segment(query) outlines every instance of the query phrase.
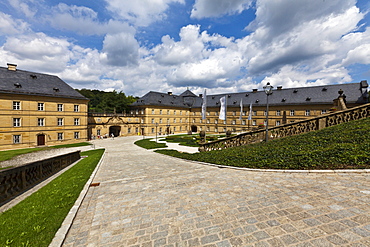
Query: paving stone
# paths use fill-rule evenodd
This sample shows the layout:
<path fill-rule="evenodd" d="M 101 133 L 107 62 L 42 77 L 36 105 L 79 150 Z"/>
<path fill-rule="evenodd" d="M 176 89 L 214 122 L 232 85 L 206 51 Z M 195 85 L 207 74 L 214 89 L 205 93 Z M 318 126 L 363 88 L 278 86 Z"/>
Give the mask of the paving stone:
<path fill-rule="evenodd" d="M 89 189 L 64 242 L 64 246 L 165 246 L 169 247 L 188 246 L 206 246 L 210 247 L 231 246 L 335 246 L 369 246 L 370 222 L 370 199 L 367 194 L 360 191 L 370 191 L 370 173 L 312 173 L 268 172 L 227 169 L 219 169 L 214 167 L 165 156 L 142 149 L 132 144 L 140 137 L 123 137 L 112 140 L 100 140 L 95 142 L 96 147 L 103 146 L 108 150 L 93 182 L 100 182 L 100 186 Z"/>

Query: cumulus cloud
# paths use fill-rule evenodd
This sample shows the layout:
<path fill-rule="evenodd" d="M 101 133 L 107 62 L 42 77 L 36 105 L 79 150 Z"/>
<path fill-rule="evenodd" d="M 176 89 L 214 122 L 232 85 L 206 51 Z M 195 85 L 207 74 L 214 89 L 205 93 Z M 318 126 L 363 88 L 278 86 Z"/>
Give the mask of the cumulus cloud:
<path fill-rule="evenodd" d="M 109 10 L 117 15 L 117 18 L 127 21 L 137 26 L 146 26 L 156 21 L 164 19 L 166 16 L 165 12 L 171 4 L 177 3 L 184 4 L 186 0 L 142 0 L 138 1 L 126 0 L 106 0 L 107 8 Z"/>
<path fill-rule="evenodd" d="M 33 18 L 35 15 L 37 11 L 36 2 L 33 0 L 8 0 L 9 4 L 16 10 L 20 12 L 25 16 L 28 18 Z"/>
<path fill-rule="evenodd" d="M 119 33 L 114 35 L 109 34 L 104 38 L 103 45 L 104 59 L 107 64 L 114 66 L 118 66 L 137 65 L 139 57 L 139 45 L 137 41 L 134 36 L 128 33 Z"/>
<path fill-rule="evenodd" d="M 253 0 L 226 0 L 228 1 L 222 0 L 196 0 L 191 13 L 191 17 L 197 19 L 222 16 L 227 14 L 231 15 L 232 14 L 239 14 L 244 10 L 249 8 Z"/>

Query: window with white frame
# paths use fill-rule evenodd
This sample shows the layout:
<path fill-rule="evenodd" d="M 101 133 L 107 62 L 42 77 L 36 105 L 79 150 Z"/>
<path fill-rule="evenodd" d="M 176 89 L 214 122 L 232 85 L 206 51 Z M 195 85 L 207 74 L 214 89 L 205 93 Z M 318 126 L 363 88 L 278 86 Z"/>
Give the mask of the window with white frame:
<path fill-rule="evenodd" d="M 181 123 L 183 123 L 183 119 L 181 117 L 180 122 Z"/>
<path fill-rule="evenodd" d="M 13 118 L 13 127 L 20 127 L 21 125 L 21 118 Z"/>
<path fill-rule="evenodd" d="M 252 125 L 254 126 L 258 125 L 256 123 L 256 120 L 252 120 Z"/>
<path fill-rule="evenodd" d="M 210 123 L 210 119 L 207 119 L 207 124 L 209 124 Z"/>
<path fill-rule="evenodd" d="M 38 103 L 38 111 L 44 111 L 44 103 Z"/>
<path fill-rule="evenodd" d="M 155 128 L 151 128 L 151 133 L 155 133 Z"/>
<path fill-rule="evenodd" d="M 176 110 L 174 110 L 174 115 L 176 115 Z"/>
<path fill-rule="evenodd" d="M 162 124 L 162 119 L 161 120 L 160 118 L 159 123 Z"/>
<path fill-rule="evenodd" d="M 295 110 L 290 110 L 290 116 L 294 116 L 295 114 Z"/>
<path fill-rule="evenodd" d="M 151 121 L 152 124 L 154 124 L 154 118 L 152 118 Z"/>
<path fill-rule="evenodd" d="M 236 120 L 232 120 L 232 124 L 235 125 L 236 124 Z"/>
<path fill-rule="evenodd" d="M 321 114 L 326 114 L 327 112 L 327 110 L 325 109 L 323 110 L 321 110 Z"/>
<path fill-rule="evenodd" d="M 76 126 L 80 125 L 80 119 L 78 118 L 74 118 L 74 125 Z"/>
<path fill-rule="evenodd" d="M 215 119 L 215 124 L 218 124 L 218 119 Z"/>
<path fill-rule="evenodd" d="M 155 110 L 153 108 L 152 110 L 152 114 L 155 114 Z"/>
<path fill-rule="evenodd" d="M 57 139 L 59 140 L 63 140 L 63 133 L 57 133 Z"/>
<path fill-rule="evenodd" d="M 257 111 L 252 111 L 252 115 L 255 116 L 257 116 Z"/>
<path fill-rule="evenodd" d="M 215 132 L 218 132 L 218 128 L 215 128 Z"/>
<path fill-rule="evenodd" d="M 79 112 L 79 105 L 74 105 L 74 112 Z"/>
<path fill-rule="evenodd" d="M 80 137 L 80 133 L 78 132 L 74 132 L 74 139 L 79 139 Z"/>
<path fill-rule="evenodd" d="M 170 110 L 167 110 L 167 115 L 170 115 Z"/>
<path fill-rule="evenodd" d="M 281 111 L 279 110 L 276 111 L 276 116 L 280 116 L 281 115 Z"/>
<path fill-rule="evenodd" d="M 246 125 L 246 120 L 242 120 L 242 125 Z"/>
<path fill-rule="evenodd" d="M 236 111 L 233 111 L 232 114 L 234 116 L 236 116 Z"/>
<path fill-rule="evenodd" d="M 305 116 L 310 116 L 310 110 L 305 110 Z"/>
<path fill-rule="evenodd" d="M 38 118 L 38 122 L 37 120 L 38 124 L 38 126 L 45 126 L 45 119 L 43 118 Z"/>
<path fill-rule="evenodd" d="M 21 102 L 19 101 L 13 101 L 13 110 L 21 110 Z"/>
<path fill-rule="evenodd" d="M 173 121 L 173 123 L 176 123 L 176 117 Z"/>
<path fill-rule="evenodd" d="M 13 135 L 13 144 L 20 144 L 21 142 L 21 135 Z"/>
<path fill-rule="evenodd" d="M 266 116 L 267 115 L 267 111 L 265 109 L 264 111 L 264 116 Z"/>
<path fill-rule="evenodd" d="M 174 126 L 173 131 L 176 132 L 176 127 L 175 128 Z"/>
<path fill-rule="evenodd" d="M 101 130 L 99 128 L 97 131 L 97 135 L 100 136 L 101 134 Z"/>
<path fill-rule="evenodd" d="M 279 126 L 281 124 L 280 120 L 277 120 L 276 122 L 276 126 Z"/>
<path fill-rule="evenodd" d="M 63 111 L 63 104 L 57 104 L 57 111 Z"/>
<path fill-rule="evenodd" d="M 129 126 L 128 130 L 128 133 L 131 133 L 131 128 Z"/>
<path fill-rule="evenodd" d="M 170 123 L 170 119 L 167 119 L 167 124 L 169 124 Z"/>
<path fill-rule="evenodd" d="M 160 109 L 160 113 L 158 114 L 162 115 L 162 109 Z"/>
<path fill-rule="evenodd" d="M 63 118 L 58 118 L 57 121 L 57 125 L 59 126 L 63 126 Z"/>

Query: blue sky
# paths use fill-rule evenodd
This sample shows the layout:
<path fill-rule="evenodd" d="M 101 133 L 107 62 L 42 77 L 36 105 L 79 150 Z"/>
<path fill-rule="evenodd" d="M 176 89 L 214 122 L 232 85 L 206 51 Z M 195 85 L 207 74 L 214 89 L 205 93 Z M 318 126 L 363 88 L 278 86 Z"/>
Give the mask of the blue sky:
<path fill-rule="evenodd" d="M 208 94 L 246 91 L 262 87 L 268 82 L 275 86 L 293 87 L 356 82 L 370 78 L 370 2 L 366 0 L 214 0 L 71 0 L 60 1 L 48 0 L 5 0 L 0 2 L 0 48 L 1 66 L 6 67 L 6 63 L 16 63 L 20 69 L 57 75 L 75 88 L 124 91 L 128 95 L 141 96 L 150 91 L 181 93 L 188 88 L 197 93 L 202 93 L 205 88 Z"/>

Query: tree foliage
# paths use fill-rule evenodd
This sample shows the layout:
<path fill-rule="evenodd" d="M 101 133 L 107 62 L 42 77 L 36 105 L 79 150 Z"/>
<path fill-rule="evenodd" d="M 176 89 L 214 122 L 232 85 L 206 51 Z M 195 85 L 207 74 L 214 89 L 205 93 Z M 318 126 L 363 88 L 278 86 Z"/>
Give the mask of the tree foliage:
<path fill-rule="evenodd" d="M 76 89 L 78 92 L 90 100 L 89 105 L 89 112 L 98 112 L 113 113 L 115 108 L 117 113 L 127 112 L 131 103 L 135 102 L 137 98 L 130 96 L 126 96 L 122 91 L 118 92 L 117 91 L 107 92 L 98 90 L 82 89 Z"/>

